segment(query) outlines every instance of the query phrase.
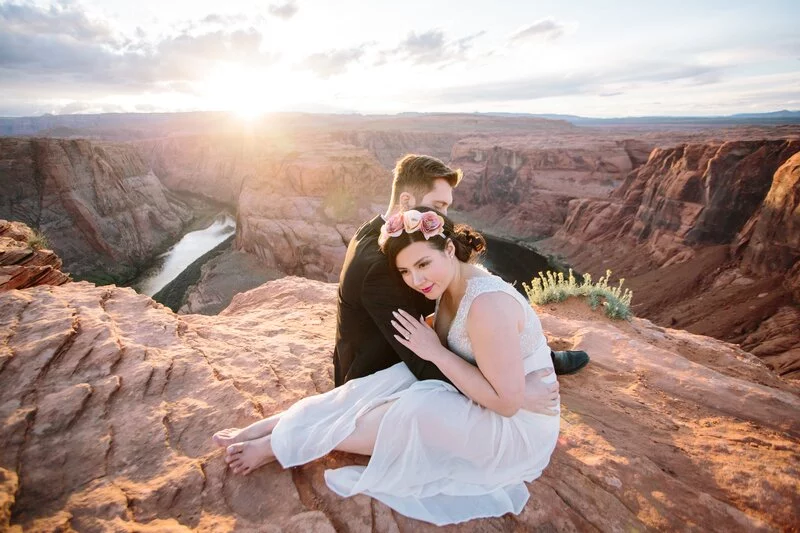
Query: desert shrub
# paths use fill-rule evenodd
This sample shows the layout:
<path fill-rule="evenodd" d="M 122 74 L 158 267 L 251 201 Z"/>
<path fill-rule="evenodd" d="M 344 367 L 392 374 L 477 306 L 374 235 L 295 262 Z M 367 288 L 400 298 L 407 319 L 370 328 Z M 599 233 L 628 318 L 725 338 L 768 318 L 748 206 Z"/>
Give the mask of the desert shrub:
<path fill-rule="evenodd" d="M 36 250 L 45 249 L 49 249 L 49 243 L 47 238 L 44 234 L 37 230 L 33 230 L 32 236 L 27 239 L 27 243 L 32 249 Z"/>
<path fill-rule="evenodd" d="M 561 302 L 570 297 L 585 297 L 591 308 L 595 309 L 602 304 L 606 315 L 613 319 L 630 319 L 633 315 L 630 306 L 633 294 L 628 288 L 622 289 L 624 279 L 620 279 L 617 286 L 609 285 L 611 271 L 607 270 L 606 275 L 593 284 L 590 273 L 582 276 L 582 281 L 578 283 L 571 268 L 566 278 L 563 272 L 556 273 L 549 271 L 545 273 L 539 272 L 539 276 L 533 279 L 530 284 L 522 283 L 530 303 L 536 305 L 541 305 L 554 302 Z"/>

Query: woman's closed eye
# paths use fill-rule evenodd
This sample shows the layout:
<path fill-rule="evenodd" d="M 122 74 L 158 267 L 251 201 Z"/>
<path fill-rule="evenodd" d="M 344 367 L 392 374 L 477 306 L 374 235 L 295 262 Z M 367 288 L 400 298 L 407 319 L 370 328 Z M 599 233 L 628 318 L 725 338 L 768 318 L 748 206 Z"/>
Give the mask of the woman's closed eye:
<path fill-rule="evenodd" d="M 430 261 L 425 261 L 416 265 L 417 270 L 418 269 L 423 269 L 430 265 Z M 411 272 L 405 269 L 398 269 L 399 274 L 404 277 L 410 273 Z"/>

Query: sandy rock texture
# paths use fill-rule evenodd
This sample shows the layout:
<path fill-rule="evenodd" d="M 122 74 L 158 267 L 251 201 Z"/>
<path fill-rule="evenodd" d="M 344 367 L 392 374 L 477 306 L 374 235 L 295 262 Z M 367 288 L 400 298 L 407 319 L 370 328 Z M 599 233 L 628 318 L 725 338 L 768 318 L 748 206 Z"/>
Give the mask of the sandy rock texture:
<path fill-rule="evenodd" d="M 0 525 L 12 531 L 125 531 L 412 532 L 440 530 L 405 518 L 363 495 L 343 500 L 325 488 L 324 469 L 366 460 L 338 452 L 288 472 L 272 464 L 244 479 L 231 475 L 209 437 L 217 429 L 245 424 L 285 408 L 297 399 L 331 389 L 331 352 L 335 323 L 335 285 L 288 276 L 239 295 L 220 316 L 178 315 L 127 288 L 99 287 L 83 282 L 0 293 Z M 537 309 L 553 347 L 586 349 L 594 360 L 582 373 L 562 378 L 562 434 L 551 464 L 540 479 L 529 485 L 531 499 L 521 515 L 475 521 L 442 529 L 446 531 L 765 531 L 789 529 L 800 521 L 800 398 L 797 386 L 772 374 L 759 359 L 725 342 L 652 325 L 648 320 L 614 323 L 577 301 Z"/>
<path fill-rule="evenodd" d="M 798 306 L 797 276 L 800 247 L 798 240 L 800 189 L 800 141 L 791 139 L 689 145 L 654 150 L 646 164 L 627 175 L 624 183 L 607 198 L 572 200 L 567 221 L 554 237 L 538 244 L 543 251 L 562 256 L 579 270 L 591 272 L 596 277 L 609 268 L 634 290 L 634 312 L 662 324 L 739 343 L 763 357 L 776 371 L 799 378 L 793 345 L 800 343 L 800 329 L 779 327 L 789 314 L 781 308 Z M 769 320 L 781 311 L 781 318 Z"/>
<path fill-rule="evenodd" d="M 78 279 L 90 279 L 100 282 L 123 282 L 130 279 L 158 253 L 178 238 L 185 224 L 193 217 L 188 207 L 167 190 L 135 150 L 130 146 L 81 140 L 0 138 L 0 185 L 5 199 L 0 205 L 0 218 L 22 222 L 43 232 L 64 262 L 64 269 Z"/>
<path fill-rule="evenodd" d="M 35 237 L 34 232 L 25 224 L 0 220 L 0 291 L 25 288 L 43 284 L 52 285 L 61 285 L 70 281 L 69 275 L 65 274 L 60 270 L 62 265 L 61 259 L 51 250 L 32 247 L 30 243 Z"/>

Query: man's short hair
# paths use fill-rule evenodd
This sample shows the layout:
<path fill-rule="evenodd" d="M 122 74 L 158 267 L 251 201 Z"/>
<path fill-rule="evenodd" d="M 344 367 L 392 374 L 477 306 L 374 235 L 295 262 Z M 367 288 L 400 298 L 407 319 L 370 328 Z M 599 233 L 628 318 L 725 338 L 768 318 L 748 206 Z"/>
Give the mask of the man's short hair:
<path fill-rule="evenodd" d="M 433 189 L 434 180 L 445 179 L 451 187 L 455 188 L 463 177 L 460 169 L 453 170 L 438 159 L 434 157 L 423 155 L 408 154 L 397 162 L 392 175 L 394 175 L 391 200 L 392 204 L 398 203 L 401 192 L 411 192 L 418 200 Z"/>

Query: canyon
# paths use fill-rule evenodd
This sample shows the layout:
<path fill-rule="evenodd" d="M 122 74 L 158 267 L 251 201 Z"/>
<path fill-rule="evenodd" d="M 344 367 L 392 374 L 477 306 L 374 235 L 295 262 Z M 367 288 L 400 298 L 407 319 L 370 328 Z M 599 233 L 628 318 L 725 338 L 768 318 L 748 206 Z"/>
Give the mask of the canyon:
<path fill-rule="evenodd" d="M 44 229 L 73 278 L 118 282 L 153 258 L 192 216 L 177 195 L 217 201 L 236 214 L 236 239 L 230 252 L 218 260 L 229 267 L 214 270 L 218 290 L 197 282 L 177 308 L 220 310 L 236 293 L 283 274 L 336 282 L 347 242 L 361 222 L 384 210 L 394 161 L 408 151 L 431 153 L 465 172 L 456 192 L 452 215 L 497 237 L 531 246 L 561 263 L 598 277 L 609 269 L 634 290 L 634 312 L 664 326 L 677 327 L 738 343 L 764 358 L 776 371 L 790 377 L 798 377 L 797 297 L 797 227 L 791 169 L 783 169 L 789 181 L 773 178 L 781 165 L 797 150 L 800 126 L 651 126 L 579 127 L 564 120 L 483 115 L 334 116 L 280 115 L 245 128 L 215 115 L 190 114 L 129 123 L 127 143 L 102 139 L 105 130 L 91 130 L 97 140 L 2 139 L 11 196 L 2 215 Z M 131 190 L 155 195 L 156 201 L 120 205 L 120 178 L 140 186 Z M 249 260 L 240 262 L 239 252 L 255 257 L 262 273 L 235 282 L 237 264 L 249 269 Z M 58 192 L 52 182 L 78 187 L 75 193 Z M 48 194 L 40 202 L 32 192 L 43 183 Z M 216 120 L 216 133 L 200 133 Z M 31 186 L 14 185 L 22 175 Z M 38 212 L 53 214 L 39 221 Z"/>
<path fill-rule="evenodd" d="M 800 383 L 800 129 L 796 126 L 699 128 L 594 128 L 531 117 L 435 116 L 283 118 L 271 125 L 204 133 L 208 117 L 193 116 L 172 129 L 159 125 L 88 139 L 0 138 L 0 184 L 4 190 L 0 227 L 0 527 L 12 531 L 434 531 L 432 526 L 404 518 L 366 496 L 342 499 L 326 489 L 324 469 L 366 461 L 364 457 L 335 453 L 287 472 L 272 464 L 243 479 L 230 474 L 209 437 L 217 429 L 251 422 L 332 387 L 331 351 L 336 321 L 336 282 L 346 243 L 359 224 L 384 209 L 394 160 L 410 150 L 433 154 L 464 171 L 452 214 L 507 242 L 528 245 L 596 277 L 610 269 L 634 291 L 634 319 L 617 323 L 576 300 L 536 307 L 552 349 L 586 349 L 593 361 L 583 372 L 561 378 L 562 434 L 549 468 L 528 487 L 532 497 L 522 514 L 447 527 L 451 531 L 602 530 L 789 530 L 800 521 Z M 218 202 L 236 214 L 236 236 L 197 269 L 197 279 L 173 311 L 132 289 L 71 279 L 120 283 L 184 234 L 204 201 Z M 44 233 L 55 252 L 37 242 L 37 234 L 19 220 Z"/>
<path fill-rule="evenodd" d="M 430 116 L 413 132 L 406 122 L 376 121 L 369 126 L 382 129 L 325 130 L 262 138 L 259 145 L 250 137 L 183 136 L 167 140 L 136 141 L 142 153 L 169 187 L 232 203 L 239 209 L 236 249 L 257 255 L 267 267 L 313 279 L 335 282 L 347 241 L 359 223 L 384 209 L 393 161 L 410 150 L 438 155 L 465 174 L 456 192 L 453 216 L 498 237 L 526 243 L 579 271 L 592 273 L 596 279 L 608 269 L 634 289 L 634 311 L 663 325 L 683 328 L 740 344 L 763 357 L 778 373 L 800 378 L 800 335 L 794 326 L 800 312 L 784 278 L 800 256 L 797 245 L 779 243 L 767 234 L 773 226 L 770 217 L 785 221 L 785 235 L 797 235 L 794 204 L 772 209 L 768 197 L 778 168 L 798 149 L 799 127 L 648 130 L 578 128 L 564 122 L 527 119 L 523 126 L 512 121 L 506 130 L 497 129 L 500 119 L 480 117 L 478 126 L 457 121 L 437 125 Z M 761 255 L 782 254 L 780 269 L 746 259 L 742 270 L 735 266 L 747 249 Z M 641 221 L 628 229 L 630 217 Z"/>
<path fill-rule="evenodd" d="M 130 279 L 159 253 L 177 239 L 193 216 L 190 208 L 163 185 L 135 150 L 125 145 L 92 142 L 85 140 L 0 138 L 0 218 L 23 222 L 45 234 L 64 263 L 64 268 L 76 278 L 108 283 L 121 283 Z"/>
<path fill-rule="evenodd" d="M 0 291 L 0 529 L 12 532 L 67 531 L 364 532 L 431 532 L 442 529 L 406 518 L 365 495 L 342 499 L 325 486 L 324 470 L 350 464 L 363 464 L 367 458 L 336 452 L 301 467 L 284 470 L 272 463 L 243 478 L 231 474 L 209 436 L 219 428 L 244 425 L 288 407 L 300 398 L 333 388 L 330 354 L 336 322 L 336 284 L 287 276 L 238 295 L 218 316 L 179 315 L 132 289 L 75 282 Z M 526 485 L 532 497 L 520 515 L 476 520 L 444 529 L 452 532 L 678 530 L 770 531 L 791 529 L 800 519 L 800 483 L 796 474 L 800 461 L 800 386 L 775 375 L 761 360 L 732 344 L 653 324 L 649 320 L 611 321 L 579 300 L 536 308 L 550 345 L 556 349 L 581 349 L 592 353 L 592 363 L 577 375 L 561 377 L 561 434 L 549 466 L 540 479 Z"/>

